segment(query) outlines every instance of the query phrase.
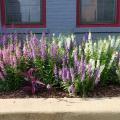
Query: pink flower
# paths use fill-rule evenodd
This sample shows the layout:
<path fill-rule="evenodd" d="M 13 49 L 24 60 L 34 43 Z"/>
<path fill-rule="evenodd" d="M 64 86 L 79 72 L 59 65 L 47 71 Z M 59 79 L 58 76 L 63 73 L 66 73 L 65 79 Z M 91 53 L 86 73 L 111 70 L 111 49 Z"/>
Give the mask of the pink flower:
<path fill-rule="evenodd" d="M 62 75 L 62 70 L 59 70 L 59 77 L 63 76 Z"/>
<path fill-rule="evenodd" d="M 62 69 L 62 79 L 65 83 L 67 81 L 67 77 L 68 69 L 64 67 Z"/>
<path fill-rule="evenodd" d="M 17 65 L 17 60 L 15 55 L 12 56 L 13 62 L 13 67 L 16 67 Z"/>
<path fill-rule="evenodd" d="M 77 51 L 78 53 L 77 47 L 73 52 L 74 57 L 73 55 L 74 59 L 74 62 L 75 68 L 78 64 L 78 55 Z"/>
<path fill-rule="evenodd" d="M 13 44 L 9 44 L 7 49 L 9 52 L 13 52 L 14 48 Z"/>
<path fill-rule="evenodd" d="M 5 48 L 2 50 L 2 54 L 4 63 L 9 63 L 9 54 L 8 54 L 6 49 Z"/>
<path fill-rule="evenodd" d="M 41 38 L 40 47 L 40 56 L 44 61 L 45 58 L 47 53 L 46 52 L 47 47 L 46 42 L 45 33 L 43 33 Z"/>
<path fill-rule="evenodd" d="M 74 73 L 74 69 L 72 68 L 70 68 L 70 73 L 72 81 L 73 83 L 74 81 L 75 76 Z"/>
<path fill-rule="evenodd" d="M 58 45 L 55 43 L 54 42 L 51 46 L 50 53 L 51 56 L 55 58 L 57 56 L 58 52 Z"/>
<path fill-rule="evenodd" d="M 38 46 L 39 45 L 39 41 L 36 36 L 37 35 L 33 35 L 32 40 L 32 42 L 34 46 Z"/>
<path fill-rule="evenodd" d="M 4 69 L 4 66 L 3 61 L 0 61 L 0 68 L 3 69 Z"/>
<path fill-rule="evenodd" d="M 33 46 L 32 41 L 29 42 L 30 44 L 32 56 L 33 59 L 36 59 L 35 48 Z"/>
<path fill-rule="evenodd" d="M 91 77 L 92 77 L 92 65 L 90 64 L 88 64 L 88 76 Z"/>
<path fill-rule="evenodd" d="M 67 76 L 66 79 L 69 80 L 70 80 L 70 72 L 68 68 L 67 72 Z"/>
<path fill-rule="evenodd" d="M 24 57 L 28 57 L 28 50 L 26 45 L 24 43 L 23 51 L 23 55 Z"/>
<path fill-rule="evenodd" d="M 6 74 L 5 67 L 2 60 L 1 62 L 0 60 L 0 65 L 1 71 L 2 71 L 5 76 Z"/>
<path fill-rule="evenodd" d="M 21 57 L 21 52 L 19 48 L 17 47 L 16 46 L 16 51 L 15 52 L 17 59 L 20 59 Z"/>

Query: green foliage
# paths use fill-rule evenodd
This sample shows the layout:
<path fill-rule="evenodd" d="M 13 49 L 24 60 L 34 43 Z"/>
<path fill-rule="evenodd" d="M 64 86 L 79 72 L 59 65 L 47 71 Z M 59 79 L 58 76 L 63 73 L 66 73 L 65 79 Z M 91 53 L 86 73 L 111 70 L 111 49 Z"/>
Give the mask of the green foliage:
<path fill-rule="evenodd" d="M 89 95 L 87 94 L 94 89 L 94 85 L 92 80 L 86 79 L 86 80 L 82 82 L 78 79 L 76 80 L 75 81 L 75 86 L 77 94 L 81 96 L 81 97 L 85 97 Z"/>
<path fill-rule="evenodd" d="M 90 59 L 94 59 L 95 61 L 96 66 L 101 65 L 105 65 L 105 67 L 101 75 L 101 84 L 103 85 L 107 85 L 111 83 L 112 84 L 117 83 L 115 82 L 117 78 L 116 72 L 116 68 L 115 66 L 116 62 L 116 58 L 118 50 L 118 49 L 120 46 L 120 40 L 118 37 L 117 39 L 114 37 L 109 36 L 108 38 L 103 40 L 93 41 L 91 39 L 89 40 L 85 43 L 84 44 L 85 47 L 84 48 L 82 47 L 83 48 L 85 57 L 88 62 Z"/>
<path fill-rule="evenodd" d="M 48 59 L 44 61 L 38 58 L 38 59 L 35 60 L 34 63 L 36 70 L 37 70 L 36 75 L 42 82 L 43 80 L 43 83 L 48 84 L 54 84 L 55 80 L 54 82 L 54 76 L 53 72 L 54 68 L 54 64 L 52 60 L 50 59 Z"/>
<path fill-rule="evenodd" d="M 92 41 L 92 35 L 90 32 L 87 39 L 82 41 L 81 44 L 77 44 L 76 40 L 74 35 L 59 35 L 58 37 L 54 35 L 51 37 L 45 37 L 45 34 L 43 34 L 40 41 L 36 37 L 35 35 L 26 36 L 26 40 L 23 44 L 23 49 L 21 49 L 21 45 L 18 41 L 15 43 L 10 41 L 14 38 L 11 37 L 5 40 L 8 40 L 7 45 L 3 45 L 0 49 L 0 91 L 8 91 L 15 90 L 19 89 L 22 85 L 24 81 L 26 72 L 32 74 L 27 71 L 34 69 L 33 73 L 35 78 L 37 82 L 40 81 L 46 86 L 48 85 L 53 87 L 56 86 L 63 89 L 71 94 L 77 94 L 84 97 L 88 95 L 88 93 L 94 89 L 98 84 L 104 85 L 105 86 L 111 84 L 120 84 L 120 55 L 119 57 L 120 38 L 111 37 L 111 36 L 105 39 L 100 39 L 96 41 Z M 33 78 L 31 82 L 35 82 Z"/>
<path fill-rule="evenodd" d="M 13 91 L 18 89 L 22 86 L 24 79 L 21 74 L 21 71 L 15 69 L 9 66 L 7 66 L 6 69 L 7 77 L 6 75 L 5 81 L 0 81 L 0 91 Z"/>

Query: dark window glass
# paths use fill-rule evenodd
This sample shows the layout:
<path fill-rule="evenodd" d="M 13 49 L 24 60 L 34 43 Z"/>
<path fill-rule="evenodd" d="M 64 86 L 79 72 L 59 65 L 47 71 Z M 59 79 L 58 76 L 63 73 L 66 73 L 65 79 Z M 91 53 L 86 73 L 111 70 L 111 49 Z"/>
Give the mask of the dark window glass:
<path fill-rule="evenodd" d="M 81 19 L 80 17 L 81 24 L 95 24 L 110 23 L 115 23 L 116 19 L 116 5 L 117 1 L 116 3 L 117 0 L 81 0 L 80 5 L 80 15 Z"/>
<path fill-rule="evenodd" d="M 6 18 L 7 24 L 32 24 L 41 23 L 41 18 L 42 10 L 41 6 L 42 8 L 42 4 L 41 0 L 6 0 Z"/>

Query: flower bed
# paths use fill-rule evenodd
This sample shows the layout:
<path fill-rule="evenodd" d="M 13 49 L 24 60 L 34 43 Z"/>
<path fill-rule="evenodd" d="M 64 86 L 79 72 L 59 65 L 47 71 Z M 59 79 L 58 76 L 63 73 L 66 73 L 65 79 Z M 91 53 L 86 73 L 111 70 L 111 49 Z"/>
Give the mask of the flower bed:
<path fill-rule="evenodd" d="M 1 93 L 14 91 L 22 89 L 27 94 L 38 94 L 38 93 L 42 94 L 45 92 L 50 95 L 54 91 L 60 91 L 67 96 L 89 96 L 89 93 L 92 93 L 98 86 L 102 86 L 104 88 L 111 85 L 114 86 L 120 86 L 120 55 L 119 51 L 120 43 L 120 38 L 111 37 L 111 36 L 103 40 L 93 41 L 91 33 L 85 36 L 81 42 L 81 44 L 77 44 L 76 40 L 74 35 L 59 35 L 57 38 L 54 34 L 52 37 L 46 37 L 44 32 L 40 40 L 38 40 L 36 36 L 32 34 L 26 36 L 26 39 L 23 44 L 18 38 L 16 34 L 12 35 L 3 35 L 1 38 L 0 61 L 0 89 Z"/>

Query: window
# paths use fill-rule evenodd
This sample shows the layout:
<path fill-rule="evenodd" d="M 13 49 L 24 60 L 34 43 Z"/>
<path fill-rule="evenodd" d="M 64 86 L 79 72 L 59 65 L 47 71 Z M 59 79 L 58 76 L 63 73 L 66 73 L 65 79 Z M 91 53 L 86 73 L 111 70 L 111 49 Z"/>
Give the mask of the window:
<path fill-rule="evenodd" d="M 2 0 L 2 1 L 1 5 L 4 6 L 0 8 L 2 8 L 2 25 L 10 27 L 39 27 L 45 27 L 46 20 L 45 16 L 46 18 L 45 8 L 46 4 L 45 6 L 45 0 Z"/>
<path fill-rule="evenodd" d="M 118 21 L 119 23 L 119 7 L 118 7 L 120 4 L 119 5 L 120 1 L 120 0 L 77 0 L 77 25 L 80 26 L 115 26 L 119 24 Z"/>

